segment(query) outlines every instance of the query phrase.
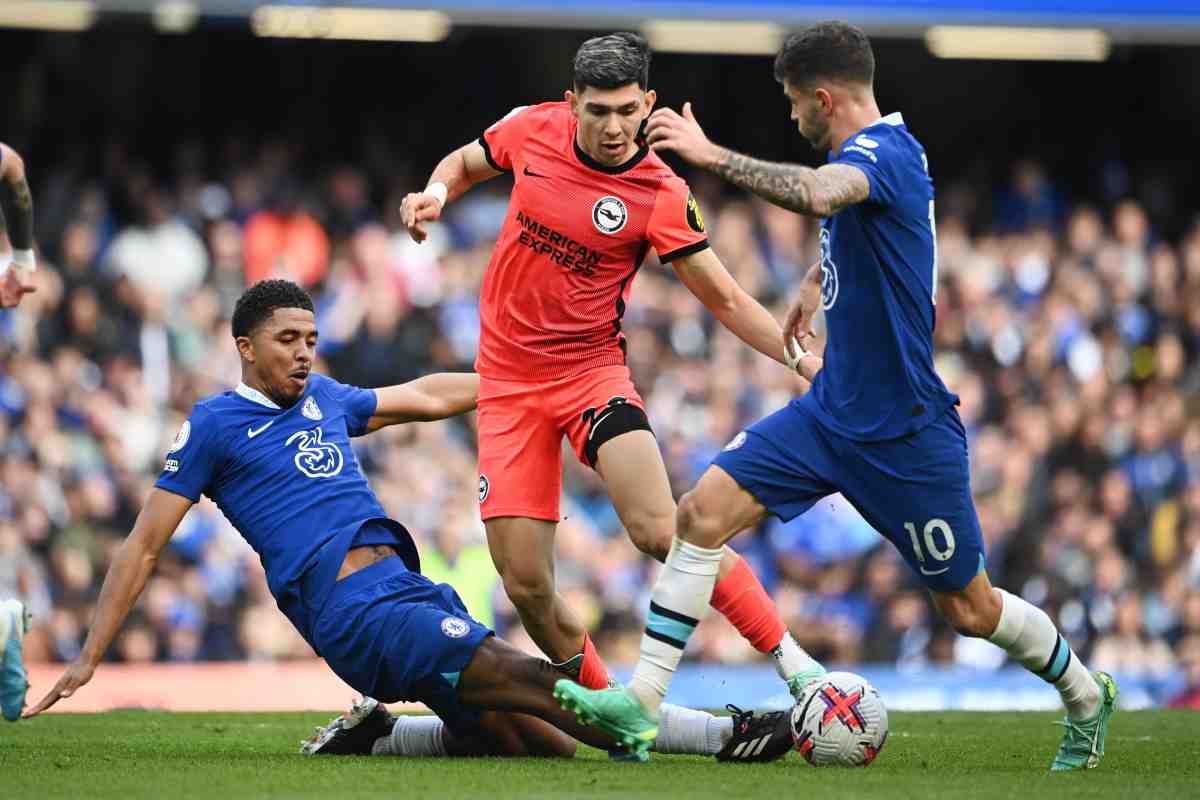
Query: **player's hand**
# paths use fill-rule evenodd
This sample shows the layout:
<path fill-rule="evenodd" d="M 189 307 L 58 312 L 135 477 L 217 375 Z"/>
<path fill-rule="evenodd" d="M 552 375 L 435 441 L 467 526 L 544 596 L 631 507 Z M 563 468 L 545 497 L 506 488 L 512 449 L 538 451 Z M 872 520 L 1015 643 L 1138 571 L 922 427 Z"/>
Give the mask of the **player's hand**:
<path fill-rule="evenodd" d="M 28 271 L 15 264 L 10 264 L 0 281 L 0 307 L 9 308 L 17 306 L 25 294 L 36 291 L 36 287 L 27 281 Z"/>
<path fill-rule="evenodd" d="M 811 386 L 812 381 L 823 366 L 823 359 L 820 357 L 811 353 L 804 352 L 801 356 L 795 368 L 795 370 L 801 378 L 802 388 L 801 394 L 805 393 Z"/>
<path fill-rule="evenodd" d="M 785 357 L 788 367 L 802 379 L 802 394 L 807 391 L 816 374 L 823 366 L 823 358 L 808 352 L 794 337 L 785 337 Z"/>
<path fill-rule="evenodd" d="M 66 670 L 52 690 L 46 694 L 38 704 L 22 713 L 22 718 L 26 719 L 37 715 L 54 705 L 58 700 L 72 696 L 75 691 L 90 681 L 94 673 L 95 666 L 83 661 L 75 661 Z"/>
<path fill-rule="evenodd" d="M 806 367 L 813 375 L 819 368 L 818 364 L 814 370 L 812 362 L 804 363 L 809 359 L 821 360 L 806 353 L 805 344 L 816 337 L 811 324 L 821 304 L 821 285 L 820 280 L 821 270 L 815 265 L 804 278 L 798 296 L 789 311 L 783 329 L 785 351 L 791 361 L 796 363 L 795 368 L 811 380 L 811 375 L 807 374 Z"/>
<path fill-rule="evenodd" d="M 400 211 L 401 217 L 401 222 L 408 231 L 413 240 L 418 243 L 423 242 L 429 235 L 423 223 L 439 220 L 443 205 L 442 201 L 437 197 L 427 192 L 407 194 L 402 202 Z"/>
<path fill-rule="evenodd" d="M 654 151 L 670 150 L 675 152 L 690 164 L 703 168 L 711 168 L 716 161 L 719 148 L 708 139 L 692 112 L 691 103 L 687 101 L 683 106 L 682 115 L 669 108 L 662 108 L 654 112 L 648 120 L 646 131 L 647 142 Z"/>

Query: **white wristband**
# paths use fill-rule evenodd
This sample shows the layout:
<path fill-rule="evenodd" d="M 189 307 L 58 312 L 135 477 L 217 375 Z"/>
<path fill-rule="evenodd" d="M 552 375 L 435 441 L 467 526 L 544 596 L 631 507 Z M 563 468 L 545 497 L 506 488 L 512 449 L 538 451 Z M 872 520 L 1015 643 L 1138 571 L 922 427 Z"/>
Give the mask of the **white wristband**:
<path fill-rule="evenodd" d="M 0 255 L 0 277 L 4 276 L 7 272 L 10 266 L 11 260 L 9 256 L 5 255 Z"/>
<path fill-rule="evenodd" d="M 444 183 L 440 182 L 434 182 L 426 186 L 425 193 L 434 197 L 438 200 L 440 206 L 444 206 L 446 202 L 448 194 L 448 189 Z"/>
<path fill-rule="evenodd" d="M 12 255 L 12 265 L 25 271 L 31 273 L 36 271 L 36 259 L 34 251 L 31 249 L 24 250 L 14 249 Z"/>

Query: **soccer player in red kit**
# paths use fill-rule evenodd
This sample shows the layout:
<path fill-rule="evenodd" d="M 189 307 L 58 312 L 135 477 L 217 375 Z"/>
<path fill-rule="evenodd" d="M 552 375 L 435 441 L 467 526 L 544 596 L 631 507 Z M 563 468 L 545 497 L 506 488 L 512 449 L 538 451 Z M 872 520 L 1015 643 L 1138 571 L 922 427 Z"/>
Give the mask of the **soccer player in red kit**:
<path fill-rule="evenodd" d="M 518 108 L 438 164 L 425 191 L 405 197 L 401 217 L 416 242 L 425 239 L 424 223 L 438 218 L 444 205 L 481 181 L 509 171 L 515 182 L 506 218 L 483 281 L 478 372 L 479 499 L 494 563 L 528 633 L 561 669 L 588 687 L 606 687 L 608 674 L 580 621 L 555 591 L 553 548 L 561 488 L 561 437 L 569 438 L 578 459 L 597 470 L 634 545 L 662 561 L 674 538 L 676 510 L 663 460 L 626 364 L 621 321 L 637 270 L 651 247 L 724 326 L 756 350 L 811 377 L 821 363 L 814 356 L 795 364 L 784 351 L 782 330 L 773 316 L 738 286 L 709 247 L 700 211 L 686 184 L 638 136 L 657 98 L 647 87 L 650 53 L 644 39 L 629 32 L 589 39 L 575 55 L 573 86 L 562 101 Z M 816 664 L 795 643 L 760 583 L 737 553 L 727 549 L 711 601 L 759 651 L 773 654 L 781 676 L 797 693 Z"/>

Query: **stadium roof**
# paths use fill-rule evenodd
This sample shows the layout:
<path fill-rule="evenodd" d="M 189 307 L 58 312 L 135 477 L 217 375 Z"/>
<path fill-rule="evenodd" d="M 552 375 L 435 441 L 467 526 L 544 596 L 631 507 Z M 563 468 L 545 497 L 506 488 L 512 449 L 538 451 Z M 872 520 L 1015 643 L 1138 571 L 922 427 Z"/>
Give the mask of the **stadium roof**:
<path fill-rule="evenodd" d="M 775 26 L 780 30 L 824 19 L 837 18 L 851 20 L 871 33 L 904 37 L 926 37 L 933 26 L 1034 26 L 1053 29 L 1091 29 L 1118 43 L 1180 43 L 1200 41 L 1200 4 L 1192 0 L 1028 0 L 867 0 L 808 2 L 801 0 L 608 0 L 603 3 L 566 0 L 278 0 L 6 0 L 0 10 L 0 27 L 54 27 L 65 30 L 81 30 L 111 15 L 144 15 L 163 31 L 185 31 L 198 24 L 250 24 L 266 10 L 284 10 L 284 16 L 310 14 L 310 38 L 321 38 L 329 10 L 355 9 L 375 13 L 402 10 L 426 12 L 409 20 L 436 20 L 433 32 L 452 26 L 581 28 L 644 27 L 648 24 L 744 23 Z M 725 29 L 728 52 L 737 52 L 737 41 L 775 28 Z M 67 21 L 59 26 L 20 23 L 53 18 Z M 394 25 L 424 25 L 395 16 Z"/>

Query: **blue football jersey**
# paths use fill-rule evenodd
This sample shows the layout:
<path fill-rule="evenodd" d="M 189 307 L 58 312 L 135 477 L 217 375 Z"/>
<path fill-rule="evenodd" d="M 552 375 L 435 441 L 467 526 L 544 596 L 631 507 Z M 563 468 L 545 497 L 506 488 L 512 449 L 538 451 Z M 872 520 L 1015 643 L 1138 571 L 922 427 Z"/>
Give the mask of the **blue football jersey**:
<path fill-rule="evenodd" d="M 342 384 L 324 376 L 311 373 L 301 399 L 285 410 L 247 385 L 197 402 L 174 441 L 156 486 L 194 501 L 208 495 L 260 556 L 271 590 L 281 609 L 307 639 L 350 544 L 364 544 L 358 533 L 368 521 L 380 522 L 370 526 L 374 544 L 385 534 L 398 549 L 410 569 L 419 570 L 415 546 L 403 527 L 389 519 L 360 469 L 349 439 L 363 434 L 376 408 L 376 392 Z"/>
<path fill-rule="evenodd" d="M 850 137 L 838 152 L 830 154 L 830 163 L 850 164 L 866 173 L 870 186 L 869 198 L 823 221 L 820 236 L 823 305 L 828 331 L 823 367 L 804 399 L 822 424 L 840 435 L 859 441 L 876 441 L 909 435 L 929 424 L 959 400 L 945 386 L 934 370 L 932 337 L 935 321 L 937 259 L 934 214 L 934 194 L 925 153 L 896 112 Z"/>

